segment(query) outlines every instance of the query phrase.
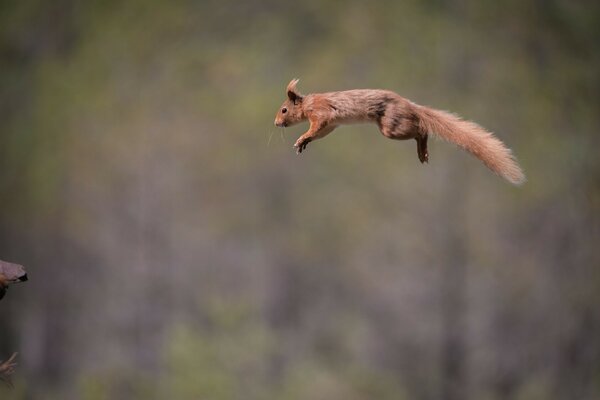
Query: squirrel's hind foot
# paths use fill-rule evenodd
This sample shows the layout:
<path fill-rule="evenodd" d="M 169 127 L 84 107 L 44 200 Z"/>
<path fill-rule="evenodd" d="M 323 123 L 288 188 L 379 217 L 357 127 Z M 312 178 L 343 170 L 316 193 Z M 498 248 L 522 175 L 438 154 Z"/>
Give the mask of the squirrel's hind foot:
<path fill-rule="evenodd" d="M 429 156 L 427 147 L 428 135 L 422 135 L 424 136 L 419 136 L 415 138 L 417 142 L 417 149 L 418 157 L 421 163 L 428 163 L 429 159 Z"/>

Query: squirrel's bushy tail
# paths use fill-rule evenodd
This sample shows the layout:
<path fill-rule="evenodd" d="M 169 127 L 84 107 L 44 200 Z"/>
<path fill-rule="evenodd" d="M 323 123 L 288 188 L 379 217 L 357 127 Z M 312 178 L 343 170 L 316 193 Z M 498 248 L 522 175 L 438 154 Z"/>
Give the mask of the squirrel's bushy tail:
<path fill-rule="evenodd" d="M 423 134 L 434 134 L 463 148 L 478 158 L 489 168 L 497 174 L 515 185 L 519 185 L 525 182 L 525 175 L 510 150 L 498 139 L 492 134 L 474 122 L 464 120 L 451 113 L 422 106 L 418 106 L 416 112 L 419 122 L 419 128 Z"/>

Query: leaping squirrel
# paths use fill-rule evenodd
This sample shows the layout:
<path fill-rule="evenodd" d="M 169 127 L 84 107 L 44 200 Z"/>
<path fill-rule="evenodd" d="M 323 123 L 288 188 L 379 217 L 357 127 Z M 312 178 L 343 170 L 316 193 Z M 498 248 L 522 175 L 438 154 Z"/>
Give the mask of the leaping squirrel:
<path fill-rule="evenodd" d="M 299 137 L 294 146 L 299 155 L 311 141 L 325 137 L 340 125 L 356 123 L 375 123 L 385 137 L 399 140 L 416 139 L 418 157 L 422 164 L 429 161 L 427 142 L 429 134 L 434 134 L 461 147 L 478 158 L 490 169 L 513 184 L 519 185 L 525 181 L 525 175 L 509 149 L 491 133 L 474 122 L 464 120 L 449 112 L 434 109 L 416 104 L 391 91 L 383 90 L 363 89 L 301 95 L 297 89 L 298 79 L 294 79 L 286 86 L 287 98 L 278 111 L 275 120 L 275 126 L 286 127 L 308 120 L 310 124 L 308 131 Z"/>

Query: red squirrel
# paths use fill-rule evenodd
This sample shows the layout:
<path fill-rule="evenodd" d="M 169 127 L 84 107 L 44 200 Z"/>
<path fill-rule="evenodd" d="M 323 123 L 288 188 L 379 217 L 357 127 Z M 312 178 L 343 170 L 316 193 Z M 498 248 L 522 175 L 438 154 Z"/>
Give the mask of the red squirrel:
<path fill-rule="evenodd" d="M 299 137 L 294 145 L 298 154 L 302 153 L 310 142 L 325 137 L 340 125 L 356 123 L 375 123 L 385 137 L 398 140 L 416 139 L 417 145 L 417 155 L 422 164 L 429 161 L 427 143 L 429 134 L 434 134 L 461 147 L 481 160 L 492 171 L 516 185 L 522 184 L 525 180 L 525 176 L 510 150 L 492 134 L 474 122 L 468 121 L 448 112 L 434 109 L 416 104 L 392 91 L 384 90 L 361 89 L 302 95 L 297 90 L 298 79 L 294 79 L 286 86 L 287 98 L 278 111 L 275 120 L 275 126 L 286 127 L 308 120 L 310 124 L 308 131 Z"/>

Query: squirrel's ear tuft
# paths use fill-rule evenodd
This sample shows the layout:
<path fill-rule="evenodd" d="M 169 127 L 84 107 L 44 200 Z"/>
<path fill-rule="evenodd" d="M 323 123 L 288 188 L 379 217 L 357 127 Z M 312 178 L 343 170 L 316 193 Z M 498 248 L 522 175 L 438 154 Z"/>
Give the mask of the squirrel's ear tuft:
<path fill-rule="evenodd" d="M 297 90 L 296 87 L 299 81 L 299 79 L 295 79 L 291 80 L 287 87 L 287 95 L 290 100 L 294 102 L 302 100 L 302 97 Z"/>

